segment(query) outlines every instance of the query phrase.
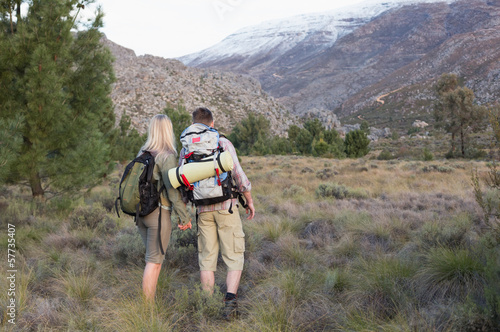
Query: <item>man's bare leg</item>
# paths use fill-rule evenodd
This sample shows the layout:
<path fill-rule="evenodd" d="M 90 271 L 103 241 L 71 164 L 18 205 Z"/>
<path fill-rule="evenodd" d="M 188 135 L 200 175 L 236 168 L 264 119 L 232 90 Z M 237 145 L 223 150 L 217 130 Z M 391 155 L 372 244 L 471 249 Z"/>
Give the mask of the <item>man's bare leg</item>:
<path fill-rule="evenodd" d="M 205 291 L 211 294 L 213 293 L 214 289 L 215 281 L 214 272 L 212 271 L 200 271 L 200 277 L 202 288 Z"/>
<path fill-rule="evenodd" d="M 229 293 L 237 294 L 238 289 L 242 273 L 242 271 L 228 271 L 226 279 L 227 291 Z"/>

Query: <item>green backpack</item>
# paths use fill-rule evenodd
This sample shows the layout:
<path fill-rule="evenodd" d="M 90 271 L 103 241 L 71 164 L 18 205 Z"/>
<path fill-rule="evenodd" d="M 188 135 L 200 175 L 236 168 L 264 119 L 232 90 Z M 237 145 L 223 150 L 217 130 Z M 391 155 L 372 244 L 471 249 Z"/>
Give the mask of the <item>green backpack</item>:
<path fill-rule="evenodd" d="M 153 182 L 153 173 L 155 165 L 155 161 L 150 152 L 146 151 L 133 160 L 126 166 L 119 185 L 119 195 L 115 202 L 115 207 L 118 217 L 120 217 L 118 210 L 118 201 L 120 201 L 120 205 L 122 212 L 135 217 L 137 223 L 137 218 L 147 216 L 160 206 L 160 194 L 165 188 L 164 184 L 158 191 L 156 183 Z M 161 207 L 158 221 L 159 225 L 159 234 L 161 234 Z M 160 248 L 163 255 L 163 249 L 160 237 Z"/>

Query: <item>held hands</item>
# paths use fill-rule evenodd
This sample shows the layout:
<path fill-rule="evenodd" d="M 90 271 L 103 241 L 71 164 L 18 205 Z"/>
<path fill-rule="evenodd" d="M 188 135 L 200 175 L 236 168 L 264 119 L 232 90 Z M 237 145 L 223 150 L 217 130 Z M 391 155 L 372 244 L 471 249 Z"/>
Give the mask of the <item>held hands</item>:
<path fill-rule="evenodd" d="M 178 227 L 180 230 L 184 231 L 188 229 L 192 229 L 192 227 L 191 220 L 185 225 L 179 224 Z"/>

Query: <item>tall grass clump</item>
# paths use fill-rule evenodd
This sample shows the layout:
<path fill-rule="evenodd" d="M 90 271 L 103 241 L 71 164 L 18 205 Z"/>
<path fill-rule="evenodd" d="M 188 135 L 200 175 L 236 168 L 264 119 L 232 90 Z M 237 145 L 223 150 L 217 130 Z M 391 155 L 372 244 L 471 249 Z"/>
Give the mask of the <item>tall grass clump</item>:
<path fill-rule="evenodd" d="M 177 321 L 187 314 L 182 312 L 176 314 L 174 306 L 170 303 L 152 303 L 139 295 L 133 298 L 124 298 L 118 299 L 109 305 L 107 310 L 103 313 L 100 324 L 104 330 L 115 331 L 136 331 L 167 332 L 176 330 L 177 325 Z"/>
<path fill-rule="evenodd" d="M 462 300 L 471 292 L 477 291 L 481 286 L 484 278 L 484 264 L 479 257 L 468 249 L 456 248 L 438 247 L 436 248 L 431 248 L 425 256 L 424 264 L 417 274 L 417 282 L 419 287 L 420 297 L 426 300 L 431 301 L 437 298 L 446 298 L 450 297 L 458 300 Z"/>
<path fill-rule="evenodd" d="M 392 319 L 401 313 L 411 309 L 411 300 L 414 295 L 411 286 L 413 278 L 417 270 L 416 265 L 412 262 L 397 258 L 380 256 L 369 259 L 360 259 L 354 263 L 354 269 L 352 273 L 356 280 L 348 294 L 351 303 L 357 303 L 356 307 L 351 309 L 355 311 L 362 308 L 371 312 L 377 317 L 383 319 Z"/>
<path fill-rule="evenodd" d="M 444 246 L 449 247 L 459 247 L 465 244 L 468 232 L 469 232 L 472 226 L 472 221 L 470 217 L 467 213 L 462 213 L 447 220 L 441 221 L 435 220 L 426 222 L 416 233 L 420 244 L 425 248 Z"/>
<path fill-rule="evenodd" d="M 320 284 L 319 280 L 312 280 L 302 271 L 295 269 L 286 269 L 282 270 L 276 270 L 272 277 L 266 282 L 260 285 L 254 295 L 249 301 L 247 314 L 249 323 L 248 328 L 254 331 L 306 331 L 307 329 L 301 326 L 301 321 L 296 320 L 301 311 L 307 310 L 307 303 L 316 297 L 315 287 Z"/>
<path fill-rule="evenodd" d="M 270 241 L 275 242 L 282 236 L 289 234 L 297 234 L 303 227 L 303 223 L 299 220 L 275 215 L 267 217 L 261 221 L 253 225 L 249 225 L 252 231 L 262 234 L 263 238 Z"/>
<path fill-rule="evenodd" d="M 87 305 L 94 299 L 97 294 L 99 287 L 98 281 L 93 272 L 89 268 L 77 273 L 76 271 L 72 270 L 65 272 L 58 276 L 54 281 L 61 293 L 65 295 L 69 299 L 74 300 L 80 304 Z"/>

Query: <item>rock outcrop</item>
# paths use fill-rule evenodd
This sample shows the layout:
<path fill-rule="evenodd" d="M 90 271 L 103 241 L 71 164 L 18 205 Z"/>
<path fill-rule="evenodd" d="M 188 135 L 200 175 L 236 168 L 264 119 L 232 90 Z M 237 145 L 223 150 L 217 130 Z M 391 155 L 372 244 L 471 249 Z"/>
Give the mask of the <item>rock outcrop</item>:
<path fill-rule="evenodd" d="M 103 37 L 103 43 L 109 47 L 115 58 L 114 68 L 117 80 L 114 85 L 111 97 L 115 105 L 115 112 L 118 122 L 124 113 L 131 117 L 133 126 L 141 133 L 146 131 L 150 117 L 161 112 L 168 106 L 176 107 L 181 102 L 189 112 L 200 106 L 205 106 L 212 110 L 216 119 L 216 126 L 223 131 L 230 131 L 232 127 L 246 117 L 249 113 L 262 114 L 270 121 L 272 130 L 276 134 L 284 134 L 290 125 L 296 122 L 296 118 L 282 105 L 267 93 L 263 91 L 258 80 L 249 76 L 211 69 L 200 69 L 187 67 L 179 61 L 174 59 L 167 59 L 150 55 L 138 56 L 131 50 L 120 46 Z"/>

